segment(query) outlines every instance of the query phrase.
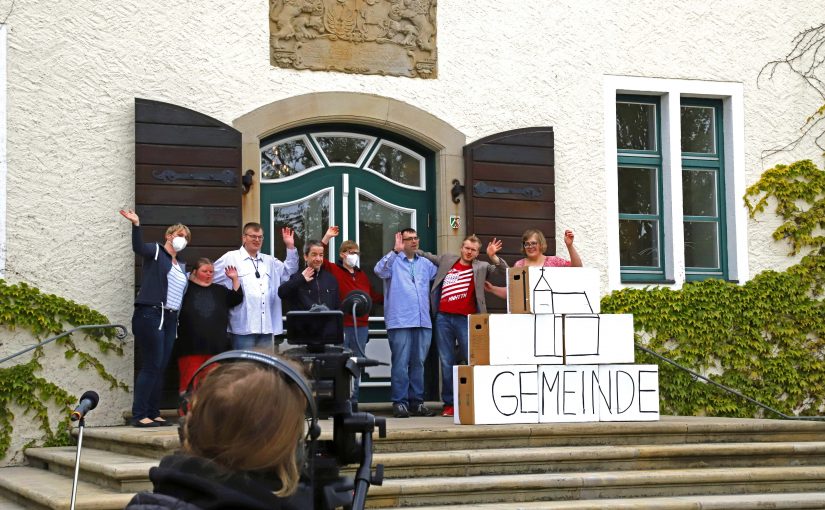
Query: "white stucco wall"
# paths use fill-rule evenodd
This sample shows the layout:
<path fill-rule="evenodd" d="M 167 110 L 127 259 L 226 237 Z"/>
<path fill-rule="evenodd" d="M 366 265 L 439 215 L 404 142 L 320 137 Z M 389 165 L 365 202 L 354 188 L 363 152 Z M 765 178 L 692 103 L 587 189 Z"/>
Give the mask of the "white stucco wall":
<path fill-rule="evenodd" d="M 128 324 L 132 310 L 133 260 L 130 247 L 128 223 L 117 215 L 117 209 L 134 204 L 133 98 L 141 97 L 178 104 L 229 122 L 263 105 L 292 96 L 323 91 L 361 92 L 391 97 L 431 113 L 466 134 L 468 142 L 504 130 L 550 124 L 555 130 L 557 229 L 574 228 L 579 250 L 587 264 L 605 271 L 608 259 L 604 157 L 603 81 L 607 75 L 715 81 L 741 83 L 744 91 L 744 158 L 747 184 L 774 163 L 809 157 L 822 164 L 821 155 L 805 143 L 792 153 L 761 161 L 759 151 L 792 140 L 802 120 L 819 106 L 820 98 L 792 76 L 782 72 L 757 88 L 756 77 L 764 63 L 786 54 L 796 33 L 821 21 L 821 8 L 810 0 L 763 0 L 671 2 L 645 1 L 610 2 L 541 0 L 527 3 L 487 0 L 438 2 L 438 80 L 430 80 L 286 70 L 269 66 L 268 3 L 264 0 L 231 0 L 224 3 L 110 0 L 17 2 L 7 20 L 8 158 L 6 233 L 6 278 L 26 282 L 96 308 L 115 322 Z M 792 263 L 769 235 L 776 222 L 768 214 L 749 224 L 749 272 Z M 109 418 L 113 424 L 129 403 L 129 395 L 113 396 Z M 111 364 L 112 371 L 131 383 L 131 355 Z M 12 1 L 0 0 L 0 15 L 8 11 Z M 94 387 L 94 375 L 81 388 Z"/>

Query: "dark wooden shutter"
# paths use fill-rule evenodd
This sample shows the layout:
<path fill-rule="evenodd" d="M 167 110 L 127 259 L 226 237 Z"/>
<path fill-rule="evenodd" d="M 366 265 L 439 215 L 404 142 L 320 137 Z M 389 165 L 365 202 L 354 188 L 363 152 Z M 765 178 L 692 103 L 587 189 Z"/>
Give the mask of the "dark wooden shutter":
<path fill-rule="evenodd" d="M 192 233 L 191 242 L 179 257 L 190 265 L 200 257 L 217 258 L 227 251 L 240 246 L 242 221 L 241 148 L 241 135 L 239 131 L 211 117 L 176 105 L 135 98 L 135 206 L 140 218 L 145 242 L 162 242 L 166 227 L 176 223 L 188 225 Z M 167 370 L 162 405 L 174 408 L 177 404 L 177 370 L 174 358 Z M 136 257 L 135 286 L 140 286 L 141 262 Z M 139 356 L 136 352 L 136 369 Z"/>
<path fill-rule="evenodd" d="M 483 240 L 482 253 L 490 238 L 495 237 L 503 240 L 504 246 L 500 254 L 511 265 L 523 256 L 521 252 L 521 235 L 524 230 L 531 227 L 540 229 L 547 238 L 549 255 L 555 253 L 554 137 L 552 127 L 532 127 L 500 133 L 478 140 L 464 148 L 465 173 L 466 225 L 468 233 L 475 233 Z M 504 301 L 487 294 L 488 310 L 495 312 L 506 311 Z M 490 280 L 501 286 L 505 280 L 501 277 Z"/>

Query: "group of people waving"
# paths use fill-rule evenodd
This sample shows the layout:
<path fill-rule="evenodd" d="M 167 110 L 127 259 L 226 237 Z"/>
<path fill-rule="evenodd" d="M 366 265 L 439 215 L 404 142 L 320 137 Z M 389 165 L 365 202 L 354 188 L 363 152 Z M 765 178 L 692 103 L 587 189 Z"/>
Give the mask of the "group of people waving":
<path fill-rule="evenodd" d="M 132 424 L 136 427 L 155 427 L 169 424 L 160 414 L 159 404 L 164 372 L 175 347 L 178 357 L 181 394 L 198 367 L 211 356 L 229 349 L 272 349 L 273 336 L 283 333 L 282 300 L 288 301 L 290 310 L 338 309 L 343 297 L 353 290 L 368 292 L 374 302 L 385 302 L 384 314 L 392 357 L 391 390 L 394 417 L 435 415 L 423 403 L 423 363 L 431 344 L 434 315 L 437 345 L 441 362 L 443 416 L 453 416 L 452 365 L 466 363 L 468 349 L 467 315 L 486 312 L 485 291 L 504 297 L 506 289 L 487 283 L 488 274 L 505 270 L 508 264 L 497 255 L 503 243 L 495 238 L 486 245 L 489 263 L 478 260 L 482 242 L 474 235 L 464 238 L 459 255 L 436 255 L 419 250 L 419 240 L 415 229 L 406 229 L 396 234 L 393 248 L 375 264 L 374 273 L 384 280 L 385 296 L 373 288 L 366 274 L 360 270 L 359 246 L 349 239 L 340 244 L 338 263 L 330 263 L 324 252 L 331 239 L 339 235 L 339 227 L 330 226 L 321 241 L 307 240 L 302 250 L 306 267 L 300 272 L 293 230 L 285 228 L 280 231 L 287 252 L 283 261 L 260 251 L 263 244 L 263 227 L 258 223 L 247 223 L 243 228 L 241 248 L 227 252 L 214 262 L 199 258 L 189 272 L 178 256 L 192 238 L 188 227 L 178 223 L 167 228 L 162 242 L 144 243 L 138 215 L 132 210 L 120 210 L 120 214 L 132 223 L 132 248 L 143 260 L 142 275 L 131 325 L 142 363 L 135 381 Z M 570 260 L 544 255 L 548 245 L 541 231 L 530 229 L 521 237 L 524 256 L 514 266 L 581 266 L 581 260 L 573 244 L 573 232 L 564 232 Z M 364 354 L 368 336 L 367 317 L 344 316 L 344 345 L 355 353 Z M 356 407 L 359 391 L 356 378 L 352 399 Z"/>

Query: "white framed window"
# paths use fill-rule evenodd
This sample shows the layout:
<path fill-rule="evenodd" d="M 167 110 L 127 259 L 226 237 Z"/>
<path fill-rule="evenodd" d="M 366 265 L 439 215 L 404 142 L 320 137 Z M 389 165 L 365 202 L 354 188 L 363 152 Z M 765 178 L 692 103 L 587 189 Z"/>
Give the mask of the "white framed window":
<path fill-rule="evenodd" d="M 745 191 L 743 89 L 742 83 L 613 76 L 604 76 L 604 122 L 608 236 L 608 285 L 611 290 L 634 284 L 661 284 L 679 287 L 686 281 L 707 278 L 721 278 L 738 281 L 748 280 L 746 224 L 747 214 L 741 199 Z"/>

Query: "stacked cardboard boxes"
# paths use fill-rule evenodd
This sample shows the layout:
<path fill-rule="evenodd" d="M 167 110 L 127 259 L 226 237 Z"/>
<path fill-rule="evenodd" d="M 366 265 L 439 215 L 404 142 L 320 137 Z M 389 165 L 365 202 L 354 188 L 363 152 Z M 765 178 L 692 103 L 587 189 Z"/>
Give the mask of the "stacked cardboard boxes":
<path fill-rule="evenodd" d="M 469 316 L 469 366 L 454 366 L 455 423 L 482 424 L 605 421 L 651 421 L 659 419 L 658 366 L 634 364 L 634 332 L 632 314 L 599 314 L 599 272 L 590 268 L 530 268 L 508 269 L 508 314 L 478 314 Z"/>

